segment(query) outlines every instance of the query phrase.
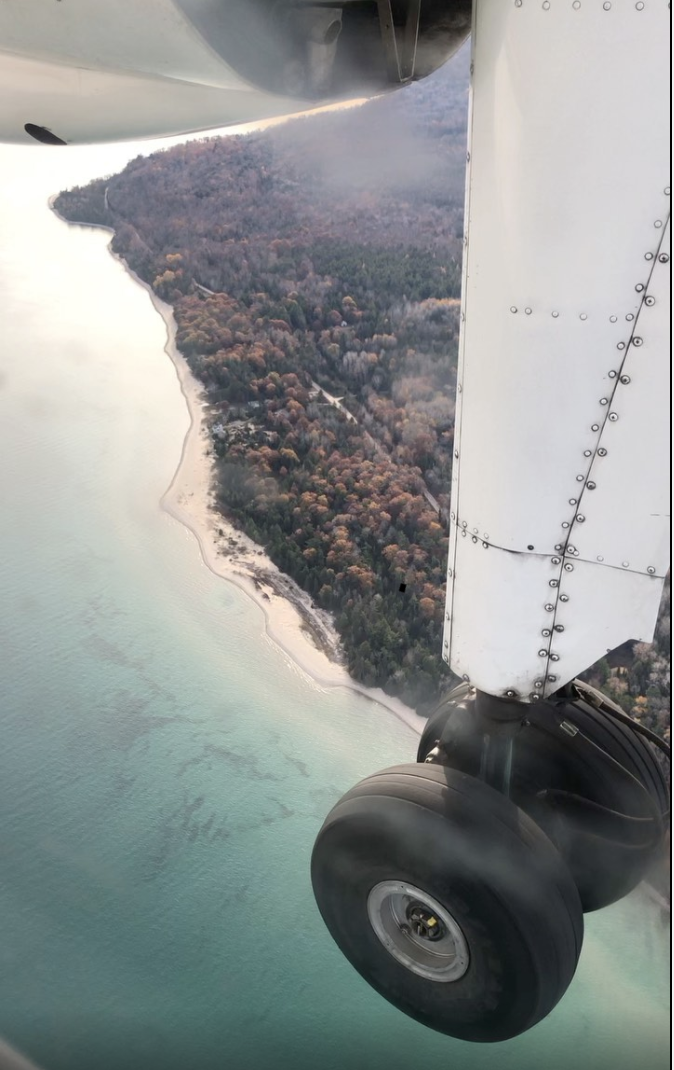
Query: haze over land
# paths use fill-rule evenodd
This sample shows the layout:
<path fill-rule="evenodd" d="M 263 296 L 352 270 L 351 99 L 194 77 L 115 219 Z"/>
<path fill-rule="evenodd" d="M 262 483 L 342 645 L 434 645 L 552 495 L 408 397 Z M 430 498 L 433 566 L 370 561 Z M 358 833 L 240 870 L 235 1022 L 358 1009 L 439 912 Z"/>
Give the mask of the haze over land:
<path fill-rule="evenodd" d="M 440 658 L 447 543 L 446 517 L 452 457 L 456 355 L 458 342 L 467 102 L 468 56 L 464 54 L 431 79 L 357 109 L 297 120 L 260 134 L 198 141 L 131 162 L 121 174 L 60 196 L 56 207 L 68 218 L 114 226 L 113 249 L 175 309 L 180 349 L 209 394 L 213 449 L 218 459 L 218 499 L 221 510 L 267 549 L 272 559 L 335 616 L 352 676 L 364 684 L 382 687 L 424 713 L 454 681 Z M 628 646 L 588 674 L 647 724 L 669 733 L 669 596 L 667 592 L 654 645 Z"/>

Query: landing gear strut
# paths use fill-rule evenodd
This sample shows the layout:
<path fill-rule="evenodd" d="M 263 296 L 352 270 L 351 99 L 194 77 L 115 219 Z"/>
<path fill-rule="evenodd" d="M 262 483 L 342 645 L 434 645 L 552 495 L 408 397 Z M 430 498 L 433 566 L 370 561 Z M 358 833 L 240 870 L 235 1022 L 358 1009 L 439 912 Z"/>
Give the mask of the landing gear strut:
<path fill-rule="evenodd" d="M 335 804 L 318 836 L 312 856 L 312 881 L 318 906 L 329 931 L 350 962 L 377 991 L 408 1015 L 441 1032 L 467 1041 L 498 1042 L 526 1031 L 553 1010 L 574 976 L 582 945 L 584 913 L 624 896 L 643 877 L 662 839 L 668 806 L 667 785 L 651 745 L 610 712 L 599 694 L 577 682 L 558 697 L 534 708 L 487 698 L 464 685 L 454 690 L 429 722 L 420 742 L 417 764 L 394 767 L 364 779 Z"/>

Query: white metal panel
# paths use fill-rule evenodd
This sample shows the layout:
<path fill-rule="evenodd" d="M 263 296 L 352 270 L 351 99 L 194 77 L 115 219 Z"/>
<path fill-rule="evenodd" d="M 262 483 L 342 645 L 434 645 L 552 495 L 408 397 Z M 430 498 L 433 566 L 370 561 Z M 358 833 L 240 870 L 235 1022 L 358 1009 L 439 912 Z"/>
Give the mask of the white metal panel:
<path fill-rule="evenodd" d="M 578 648 L 583 649 L 588 664 L 592 664 L 625 641 L 624 621 L 619 612 L 596 614 L 596 606 L 630 605 L 630 638 L 647 642 L 652 640 L 654 626 L 661 596 L 662 584 L 658 578 L 621 569 L 598 567 L 588 562 L 574 561 L 572 573 L 564 571 L 559 590 L 566 601 L 558 601 L 552 618 L 553 632 L 550 642 L 550 652 L 557 661 L 548 661 L 547 672 L 557 677 L 546 690 L 553 691 L 569 679 L 565 665 L 576 657 Z"/>
<path fill-rule="evenodd" d="M 670 438 L 669 341 L 670 227 L 668 223 L 659 230 L 663 237 L 647 267 L 641 306 L 634 320 L 622 320 L 624 349 L 616 351 L 604 421 L 586 483 L 579 498 L 575 521 L 571 530 L 571 538 L 580 558 L 651 575 L 665 576 L 670 560 L 669 529 L 670 499 Z M 635 442 L 643 465 L 640 471 L 634 471 Z"/>
<path fill-rule="evenodd" d="M 70 0 L 60 3 L 49 0 L 3 0 L 0 4 L 0 50 L 30 58 L 93 69 L 154 75 L 225 88 L 240 88 L 240 80 L 211 49 L 171 0 Z"/>
<path fill-rule="evenodd" d="M 69 144 L 132 139 L 186 133 L 302 111 L 302 102 L 259 91 L 233 71 L 170 0 L 66 0 L 2 0 L 0 7 L 0 142 L 35 143 L 23 128 L 27 122 L 44 127 Z"/>
<path fill-rule="evenodd" d="M 223 89 L 131 73 L 82 69 L 0 53 L 0 141 L 36 144 L 23 128 L 26 121 L 44 126 L 69 144 L 166 136 L 209 129 L 297 112 L 302 104 L 250 89 L 242 82 L 239 89 Z"/>
<path fill-rule="evenodd" d="M 614 645 L 652 631 L 656 610 L 651 577 L 645 573 L 653 619 L 647 629 L 640 602 L 620 571 L 606 566 L 619 558 L 640 570 L 654 564 L 660 576 L 667 564 L 659 547 L 668 534 L 667 475 L 663 451 L 667 300 L 644 308 L 645 287 L 669 213 L 668 6 L 661 0 L 644 3 L 555 0 L 475 0 L 473 35 L 473 68 L 466 205 L 466 241 L 452 497 L 452 525 L 478 531 L 479 538 L 510 553 L 466 556 L 455 537 L 450 542 L 445 655 L 454 670 L 493 694 L 514 688 L 524 697 L 535 693 L 534 679 L 553 674 L 553 691 L 605 652 L 608 633 Z M 568 629 L 563 664 L 533 670 L 530 652 L 540 646 L 542 607 L 550 602 L 550 590 L 537 561 L 542 553 L 561 578 L 584 547 L 603 578 L 589 585 L 603 596 L 573 600 L 580 627 Z M 619 385 L 622 413 L 616 422 L 606 422 L 617 383 L 610 373 L 620 369 L 635 323 L 657 310 L 649 331 L 650 369 Z M 518 569 L 523 589 L 513 589 L 513 553 L 530 563 Z M 611 436 L 611 450 L 601 461 L 596 453 Z M 589 519 L 576 523 L 581 497 Z M 520 607 L 538 605 L 528 620 Z M 510 666 L 496 651 L 510 650 Z M 590 503 L 587 481 L 597 482 Z M 494 652 L 483 640 L 488 629 Z M 585 641 L 596 632 L 598 644 Z"/>
<path fill-rule="evenodd" d="M 534 689 L 535 680 L 543 684 L 546 673 L 550 638 L 543 635 L 543 631 L 551 632 L 556 606 L 556 590 L 548 586 L 550 581 L 559 582 L 559 570 L 543 555 L 513 553 L 488 544 L 474 534 L 459 530 L 453 555 L 455 580 L 451 612 L 459 625 L 452 632 L 451 666 L 453 671 L 488 693 L 499 694 L 514 692 L 519 696 L 526 696 Z M 508 626 L 504 627 L 501 607 L 508 605 Z M 526 635 L 528 646 L 522 646 Z"/>

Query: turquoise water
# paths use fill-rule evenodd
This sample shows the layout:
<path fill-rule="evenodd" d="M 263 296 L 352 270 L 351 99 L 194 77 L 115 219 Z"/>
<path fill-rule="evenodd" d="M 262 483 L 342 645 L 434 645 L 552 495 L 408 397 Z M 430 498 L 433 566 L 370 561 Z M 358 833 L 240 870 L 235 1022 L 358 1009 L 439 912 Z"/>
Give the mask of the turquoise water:
<path fill-rule="evenodd" d="M 639 895 L 588 919 L 585 947 L 576 979 L 555 1013 L 528 1034 L 506 1044 L 479 1048 L 433 1034 L 395 1011 L 357 976 L 328 938 L 313 902 L 307 867 L 313 840 L 329 807 L 355 780 L 381 767 L 412 759 L 417 744 L 412 731 L 381 708 L 343 690 L 327 690 L 312 683 L 264 636 L 262 615 L 242 592 L 215 578 L 202 564 L 194 538 L 158 507 L 178 460 L 188 417 L 173 368 L 163 351 L 164 329 L 147 296 L 106 252 L 107 234 L 61 224 L 45 205 L 49 192 L 115 169 L 139 150 L 117 147 L 97 150 L 0 149 L 0 853 L 0 1033 L 49 1070 L 263 1070 L 271 1068 L 462 1070 L 658 1070 L 668 1065 L 667 933 L 656 910 Z"/>

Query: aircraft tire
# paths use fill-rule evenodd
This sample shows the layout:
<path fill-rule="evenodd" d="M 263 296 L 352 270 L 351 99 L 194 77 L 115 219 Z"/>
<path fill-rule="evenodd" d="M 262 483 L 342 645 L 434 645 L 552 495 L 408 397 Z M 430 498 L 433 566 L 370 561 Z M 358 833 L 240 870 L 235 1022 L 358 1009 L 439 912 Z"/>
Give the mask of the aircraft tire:
<path fill-rule="evenodd" d="M 531 707 L 525 726 L 516 739 L 510 795 L 513 801 L 541 826 L 562 854 L 577 884 L 585 913 L 614 903 L 632 891 L 648 873 L 662 845 L 669 806 L 667 782 L 652 745 L 629 726 L 611 716 L 607 709 L 608 699 L 589 686 L 577 681 L 575 700 Z M 417 759 L 420 763 L 440 741 L 443 761 L 474 776 L 479 768 L 480 739 L 471 729 L 470 699 L 457 687 L 430 718 L 420 741 Z M 574 736 L 558 729 L 562 721 L 580 731 Z"/>
<path fill-rule="evenodd" d="M 311 874 L 315 897 L 323 919 L 342 952 L 369 984 L 399 1009 L 430 1028 L 465 1041 L 497 1043 L 525 1032 L 548 1014 L 564 994 L 574 974 L 582 946 L 583 918 L 578 892 L 564 862 L 546 835 L 516 806 L 488 786 L 460 772 L 443 766 L 410 764 L 388 769 L 364 779 L 343 797 L 328 814 L 312 853 Z"/>

